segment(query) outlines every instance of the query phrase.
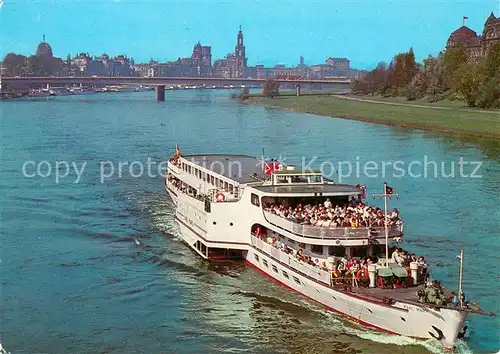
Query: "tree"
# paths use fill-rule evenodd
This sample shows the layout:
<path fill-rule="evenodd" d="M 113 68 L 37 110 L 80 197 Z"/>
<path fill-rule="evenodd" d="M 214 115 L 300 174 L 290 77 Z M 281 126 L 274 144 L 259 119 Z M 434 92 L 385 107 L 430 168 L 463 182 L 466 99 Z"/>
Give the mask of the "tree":
<path fill-rule="evenodd" d="M 242 92 L 239 97 L 241 101 L 242 100 L 245 100 L 249 98 L 249 89 L 248 87 L 244 87 L 242 91 Z"/>
<path fill-rule="evenodd" d="M 405 82 L 407 85 L 412 82 L 413 78 L 417 74 L 419 70 L 415 60 L 415 57 L 412 46 L 409 51 L 405 56 L 405 73 L 406 75 Z"/>
<path fill-rule="evenodd" d="M 444 54 L 443 62 L 445 79 L 445 84 L 447 88 L 449 88 L 454 85 L 452 81 L 455 71 L 462 65 L 467 62 L 467 58 L 468 60 L 466 49 L 462 46 L 458 46 L 460 47 L 448 48 Z"/>
<path fill-rule="evenodd" d="M 491 45 L 488 51 L 487 56 L 485 62 L 485 75 L 486 75 L 491 78 L 498 74 L 500 71 L 500 41 L 499 43 L 495 43 Z"/>
<path fill-rule="evenodd" d="M 408 86 L 406 95 L 408 100 L 413 100 L 421 98 L 424 96 L 428 87 L 428 78 L 425 72 L 419 71 L 413 78 L 411 82 Z"/>
<path fill-rule="evenodd" d="M 437 101 L 443 93 L 445 89 L 445 80 L 443 64 L 443 60 L 440 58 L 435 58 L 430 55 L 424 62 L 424 67 L 423 69 L 426 75 L 427 81 L 427 86 L 426 93 L 430 101 Z"/>
<path fill-rule="evenodd" d="M 452 88 L 453 92 L 458 93 L 466 102 L 469 107 L 476 107 L 476 104 L 479 97 L 479 90 L 484 80 L 485 65 L 481 62 L 472 63 L 468 62 L 463 64 L 454 72 L 452 80 Z"/>
<path fill-rule="evenodd" d="M 5 57 L 2 63 L 4 70 L 5 76 L 17 76 L 26 75 L 27 59 L 24 55 L 19 55 L 14 53 L 8 53 Z"/>
<path fill-rule="evenodd" d="M 496 43 L 491 45 L 484 63 L 483 82 L 478 94 L 477 105 L 482 108 L 500 108 L 500 43 Z"/>
<path fill-rule="evenodd" d="M 479 92 L 477 102 L 477 106 L 483 108 L 500 108 L 500 71 L 493 77 L 489 78 L 485 76 L 486 81 L 483 84 Z"/>
<path fill-rule="evenodd" d="M 277 80 L 268 78 L 264 84 L 263 89 L 263 93 L 262 91 L 263 96 L 269 97 L 273 97 L 279 95 L 279 88 L 280 84 Z"/>

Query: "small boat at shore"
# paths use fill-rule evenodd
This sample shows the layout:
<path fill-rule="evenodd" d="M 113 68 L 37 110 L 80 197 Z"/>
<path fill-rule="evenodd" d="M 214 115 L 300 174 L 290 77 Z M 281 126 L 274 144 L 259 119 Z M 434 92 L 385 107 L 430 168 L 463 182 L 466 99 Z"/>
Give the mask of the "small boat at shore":
<path fill-rule="evenodd" d="M 38 90 L 33 90 L 26 95 L 29 97 L 47 97 L 51 96 L 50 90 L 48 89 L 42 89 Z"/>
<path fill-rule="evenodd" d="M 209 260 L 241 259 L 261 273 L 287 288 L 321 304 L 329 310 L 369 328 L 393 335 L 399 335 L 423 340 L 435 339 L 448 349 L 453 348 L 457 340 L 465 335 L 468 314 L 495 315 L 482 310 L 479 304 L 470 302 L 462 288 L 463 250 L 460 255 L 460 283 L 457 291 L 446 288 L 432 278 L 427 260 L 401 249 L 404 224 L 397 210 L 388 211 L 388 200 L 397 195 L 385 182 L 383 192 L 373 196 L 384 199 L 384 210 L 365 203 L 366 190 L 363 186 L 338 184 L 322 175 L 320 171 L 299 170 L 275 160 L 264 161 L 251 156 L 207 154 L 184 156 L 176 145 L 176 152 L 169 160 L 164 182 L 165 190 L 175 204 L 175 219 L 180 228 L 182 240 L 200 257 Z"/>

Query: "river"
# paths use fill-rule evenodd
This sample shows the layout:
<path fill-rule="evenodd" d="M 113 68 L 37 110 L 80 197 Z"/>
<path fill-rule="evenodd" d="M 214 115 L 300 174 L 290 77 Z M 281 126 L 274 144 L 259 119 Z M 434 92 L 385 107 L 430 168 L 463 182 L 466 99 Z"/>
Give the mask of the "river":
<path fill-rule="evenodd" d="M 333 169 L 346 183 L 365 183 L 369 194 L 381 192 L 384 180 L 401 196 L 389 204 L 399 209 L 405 222 L 404 248 L 430 258 L 434 277 L 451 287 L 457 287 L 459 263 L 455 256 L 464 248 L 464 288 L 471 301 L 479 301 L 485 310 L 499 313 L 499 228 L 500 155 L 494 141 L 479 145 L 432 133 L 242 105 L 230 99 L 227 91 L 167 92 L 166 102 L 156 103 L 152 92 L 28 99 L 0 102 L 1 123 L 1 309 L 2 323 L 0 342 L 12 353 L 213 353 L 441 353 L 436 344 L 371 332 L 341 319 L 306 299 L 277 285 L 241 263 L 209 263 L 200 259 L 179 241 L 172 204 L 165 194 L 157 164 L 171 156 L 176 142 L 184 153 L 230 153 L 278 155 L 287 163 L 308 163 L 317 155 L 311 166 Z M 470 316 L 467 342 L 459 342 L 458 353 L 491 353 L 500 350 L 499 317 Z M 383 177 L 379 166 L 385 161 L 399 161 L 407 168 L 404 176 L 389 169 Z M 437 162 L 437 177 L 431 169 L 425 178 L 421 164 Z M 454 177 L 441 175 L 441 162 L 448 176 L 455 163 Z M 347 177 L 347 161 L 355 168 Z M 372 160 L 368 173 L 361 167 Z M 356 176 L 356 161 L 361 165 L 360 175 Z M 381 201 L 368 198 L 368 202 L 380 205 Z M 459 160 L 467 162 L 460 173 Z"/>

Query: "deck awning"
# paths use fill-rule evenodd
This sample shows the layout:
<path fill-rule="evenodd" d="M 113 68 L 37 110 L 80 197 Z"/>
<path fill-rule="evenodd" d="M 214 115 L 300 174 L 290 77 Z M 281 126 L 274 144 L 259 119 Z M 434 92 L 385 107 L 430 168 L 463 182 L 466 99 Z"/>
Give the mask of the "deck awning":
<path fill-rule="evenodd" d="M 392 267 L 386 268 L 379 268 L 378 271 L 378 276 L 387 277 L 394 276 L 402 278 L 408 276 L 408 273 L 405 267 L 393 266 Z"/>

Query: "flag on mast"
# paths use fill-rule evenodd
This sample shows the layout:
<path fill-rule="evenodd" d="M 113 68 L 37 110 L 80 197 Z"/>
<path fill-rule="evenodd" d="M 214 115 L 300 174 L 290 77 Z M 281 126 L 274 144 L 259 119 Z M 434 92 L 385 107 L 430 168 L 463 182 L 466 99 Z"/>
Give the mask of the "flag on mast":
<path fill-rule="evenodd" d="M 463 16 L 463 20 L 467 20 L 469 18 L 467 16 Z"/>
<path fill-rule="evenodd" d="M 177 143 L 175 147 L 176 151 L 176 156 L 178 157 L 182 156 L 182 154 L 179 148 L 179 147 Z"/>
<path fill-rule="evenodd" d="M 393 194 L 393 188 L 389 186 L 386 183 L 385 188 L 385 195 L 386 193 L 388 195 Z"/>

